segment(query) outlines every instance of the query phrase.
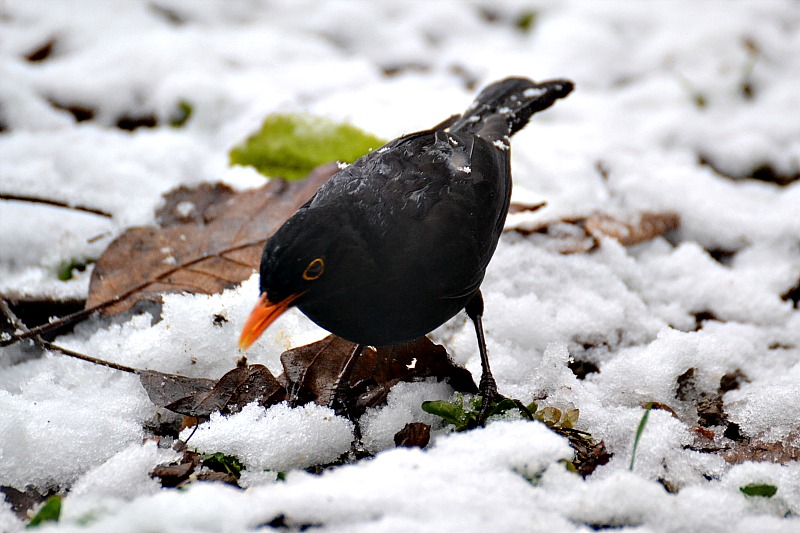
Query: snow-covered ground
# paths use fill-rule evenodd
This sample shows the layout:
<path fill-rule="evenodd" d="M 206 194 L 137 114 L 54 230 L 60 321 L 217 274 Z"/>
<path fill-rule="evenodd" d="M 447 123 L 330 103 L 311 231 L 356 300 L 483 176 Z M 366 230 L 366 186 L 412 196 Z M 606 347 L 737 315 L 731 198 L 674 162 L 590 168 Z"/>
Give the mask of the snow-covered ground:
<path fill-rule="evenodd" d="M 89 273 L 58 282 L 57 265 L 75 258 L 92 258 L 129 226 L 151 224 L 162 193 L 180 184 L 222 180 L 240 189 L 264 182 L 251 168 L 228 168 L 227 153 L 273 112 L 309 112 L 352 123 L 385 138 L 427 127 L 466 107 L 480 86 L 507 75 L 573 79 L 576 92 L 539 116 L 512 140 L 516 200 L 548 203 L 544 210 L 510 216 L 508 225 L 524 227 L 599 211 L 624 216 L 649 211 L 678 213 L 680 230 L 628 249 L 608 238 L 591 254 L 561 255 L 515 232 L 504 235 L 483 286 L 490 357 L 501 392 L 525 401 L 581 410 L 577 427 L 604 441 L 613 458 L 584 480 L 563 467 L 571 452 L 566 441 L 538 423 L 502 420 L 463 434 L 436 431 L 429 449 L 395 449 L 391 437 L 409 421 L 436 422 L 419 407 L 424 400 L 449 398 L 451 389 L 439 383 L 401 384 L 390 393 L 388 406 L 370 411 L 363 418 L 364 442 L 377 457 L 313 476 L 301 468 L 333 461 L 350 447 L 351 426 L 324 407 L 247 409 L 229 418 L 214 416 L 189 442 L 202 451 L 235 454 L 246 464 L 241 490 L 218 483 L 192 483 L 187 490 L 162 489 L 147 473 L 177 455 L 146 439 L 155 408 L 134 376 L 49 353 L 21 364 L 17 346 L 0 351 L 0 487 L 67 490 L 60 523 L 46 531 L 251 531 L 283 514 L 288 524 L 314 524 L 324 531 L 575 531 L 614 526 L 639 531 L 797 531 L 800 526 L 800 317 L 796 302 L 800 271 L 800 180 L 783 187 L 747 177 L 764 165 L 785 177 L 800 174 L 800 4 L 795 1 L 725 2 L 407 2 L 4 0 L 0 10 L 0 194 L 43 198 L 106 211 L 111 218 L 38 204 L 0 200 L 0 294 L 16 297 L 85 298 Z M 58 343 L 93 356 L 138 368 L 216 378 L 235 366 L 237 335 L 258 294 L 255 276 L 236 289 L 214 296 L 168 295 L 158 322 L 142 314 L 113 325 L 88 320 Z M 278 373 L 280 352 L 325 335 L 295 310 L 281 319 L 246 355 Z M 431 335 L 478 378 L 480 367 L 472 326 L 460 315 Z M 738 371 L 747 378 L 721 396 L 727 420 L 719 427 L 697 428 L 696 400 L 719 392 L 720 378 Z M 784 462 L 729 459 L 735 448 L 746 445 L 785 449 Z M 630 472 L 634 436 L 647 401 L 673 408 L 652 410 Z M 120 119 L 153 116 L 161 126 L 125 131 L 114 126 Z M 0 530 L 14 532 L 24 528 L 7 503 L 0 503 Z M 762 483 L 778 488 L 771 498 L 744 495 L 739 488 Z M 589 362 L 600 369 L 580 380 L 568 366 L 570 360 Z M 194 111 L 184 127 L 167 126 L 185 100 Z M 61 107 L 92 109 L 93 119 L 78 123 Z M 52 40 L 50 57 L 35 63 L 24 58 Z M 516 24 L 527 15 L 532 23 L 526 31 Z M 212 327 L 215 313 L 228 321 Z M 730 447 L 729 455 L 706 447 Z M 275 471 L 289 471 L 279 483 Z"/>

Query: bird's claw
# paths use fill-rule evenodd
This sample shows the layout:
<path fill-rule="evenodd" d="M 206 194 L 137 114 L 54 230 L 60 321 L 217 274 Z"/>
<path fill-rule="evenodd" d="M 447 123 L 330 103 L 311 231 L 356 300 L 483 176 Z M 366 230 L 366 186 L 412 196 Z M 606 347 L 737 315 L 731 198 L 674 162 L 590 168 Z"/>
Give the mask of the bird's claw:
<path fill-rule="evenodd" d="M 482 375 L 479 387 L 479 394 L 481 397 L 481 405 L 477 420 L 477 424 L 480 426 L 484 426 L 489 416 L 493 404 L 506 398 L 500 394 L 499 394 L 495 380 L 491 375 Z"/>
<path fill-rule="evenodd" d="M 527 407 L 520 400 L 502 395 L 498 392 L 495 380 L 491 376 L 487 377 L 483 376 L 479 388 L 479 394 L 481 397 L 481 404 L 479 413 L 476 421 L 478 426 L 484 426 L 494 407 L 500 402 L 506 400 L 513 402 L 523 416 L 529 420 L 533 420 L 533 416 Z"/>

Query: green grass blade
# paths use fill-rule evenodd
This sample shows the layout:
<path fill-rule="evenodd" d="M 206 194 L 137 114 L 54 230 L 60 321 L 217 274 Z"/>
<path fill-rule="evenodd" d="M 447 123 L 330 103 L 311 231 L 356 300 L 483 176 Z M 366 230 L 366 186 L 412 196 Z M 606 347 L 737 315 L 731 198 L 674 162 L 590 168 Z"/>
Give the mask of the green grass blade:
<path fill-rule="evenodd" d="M 648 420 L 649 416 L 653 403 L 649 402 L 641 419 L 636 432 L 629 468 L 630 471 L 633 471 L 636 453 L 640 439 L 643 433 Z"/>
<path fill-rule="evenodd" d="M 31 520 L 25 528 L 35 528 L 46 522 L 57 522 L 60 518 L 62 496 L 54 495 L 47 499 L 43 506 Z"/>

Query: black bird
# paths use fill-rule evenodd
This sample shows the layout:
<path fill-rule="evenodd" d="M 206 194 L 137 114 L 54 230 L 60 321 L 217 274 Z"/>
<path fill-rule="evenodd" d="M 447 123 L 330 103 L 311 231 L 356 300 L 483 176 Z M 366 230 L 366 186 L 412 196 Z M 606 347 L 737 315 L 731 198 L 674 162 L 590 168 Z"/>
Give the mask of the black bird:
<path fill-rule="evenodd" d="M 426 335 L 464 309 L 475 325 L 481 357 L 482 423 L 491 401 L 501 398 L 490 370 L 482 328 L 483 300 L 479 289 L 505 223 L 511 195 L 510 137 L 526 125 L 533 114 L 547 108 L 573 90 L 573 83 L 562 79 L 537 83 L 517 77 L 498 81 L 485 88 L 462 116 L 456 115 L 429 130 L 408 134 L 392 141 L 339 171 L 266 242 L 260 266 L 260 297 L 241 334 L 239 346 L 247 349 L 282 312 L 294 305 L 321 327 L 357 345 L 336 387 L 346 384 L 350 370 L 366 345 L 379 346 L 405 342 Z"/>

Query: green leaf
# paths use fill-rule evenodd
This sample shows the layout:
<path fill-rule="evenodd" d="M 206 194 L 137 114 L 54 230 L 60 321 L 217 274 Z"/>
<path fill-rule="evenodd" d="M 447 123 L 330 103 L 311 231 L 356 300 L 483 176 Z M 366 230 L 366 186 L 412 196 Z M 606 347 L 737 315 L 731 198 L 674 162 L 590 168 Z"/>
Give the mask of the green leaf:
<path fill-rule="evenodd" d="M 537 410 L 538 406 L 535 401 L 527 406 L 527 410 L 532 414 L 533 418 L 523 411 L 524 406 L 513 399 L 504 398 L 497 402 L 492 402 L 489 407 L 488 414 L 489 418 L 504 415 L 508 418 L 532 419 L 542 421 L 551 428 L 558 429 L 571 430 L 578 421 L 579 410 L 572 408 L 563 413 L 560 409 L 553 407 L 547 407 Z M 455 431 L 459 432 L 477 427 L 482 404 L 482 397 L 478 395 L 473 396 L 465 402 L 462 394 L 456 393 L 451 401 L 440 400 L 423 402 L 422 409 L 429 413 L 440 417 L 449 423 L 455 425 Z"/>
<path fill-rule="evenodd" d="M 62 497 L 57 495 L 55 495 L 48 498 L 42 507 L 38 512 L 31 520 L 25 528 L 36 528 L 44 522 L 57 522 L 60 516 Z"/>
<path fill-rule="evenodd" d="M 777 487 L 773 485 L 765 484 L 752 483 L 747 485 L 739 488 L 741 492 L 748 496 L 757 496 L 769 498 L 775 495 L 777 491 Z"/>
<path fill-rule="evenodd" d="M 267 117 L 259 131 L 251 136 L 243 143 L 230 150 L 230 164 L 252 166 L 264 175 L 295 179 L 304 178 L 314 167 L 333 161 L 351 163 L 368 152 L 383 145 L 385 141 L 348 124 L 340 124 L 324 118 L 305 114 L 275 114 Z"/>
<path fill-rule="evenodd" d="M 203 465 L 217 472 L 228 473 L 236 479 L 238 479 L 242 470 L 245 468 L 235 456 L 226 455 L 221 452 L 216 452 L 218 453 L 202 455 Z"/>
<path fill-rule="evenodd" d="M 641 437 L 646 426 L 653 403 L 649 402 L 641 419 L 636 432 L 629 468 L 630 471 L 633 471 L 636 452 Z"/>
<path fill-rule="evenodd" d="M 565 465 L 566 470 L 572 473 L 578 473 L 578 470 L 575 464 L 571 461 L 569 461 L 565 459 L 562 459 L 558 461 Z"/>
<path fill-rule="evenodd" d="M 72 260 L 65 261 L 59 264 L 56 269 L 57 278 L 61 281 L 70 281 L 74 276 L 74 271 L 77 270 L 81 272 L 85 271 L 86 266 L 94 262 L 93 260 L 83 259 L 70 259 Z"/>
<path fill-rule="evenodd" d="M 529 33 L 533 27 L 537 17 L 537 12 L 530 10 L 526 10 L 519 14 L 515 21 L 515 25 L 517 29 L 524 33 Z"/>
<path fill-rule="evenodd" d="M 512 399 L 504 398 L 499 402 L 492 405 L 489 416 L 499 415 L 504 413 L 513 409 L 517 409 L 517 405 Z"/>
<path fill-rule="evenodd" d="M 175 111 L 171 115 L 169 119 L 169 125 L 174 128 L 178 128 L 184 126 L 191 116 L 193 111 L 192 104 L 185 100 L 180 100 L 177 104 Z"/>
<path fill-rule="evenodd" d="M 466 414 L 463 408 L 453 403 L 442 400 L 437 400 L 435 401 L 424 401 L 422 404 L 422 409 L 426 412 L 442 418 L 446 421 L 458 427 L 466 421 Z"/>

